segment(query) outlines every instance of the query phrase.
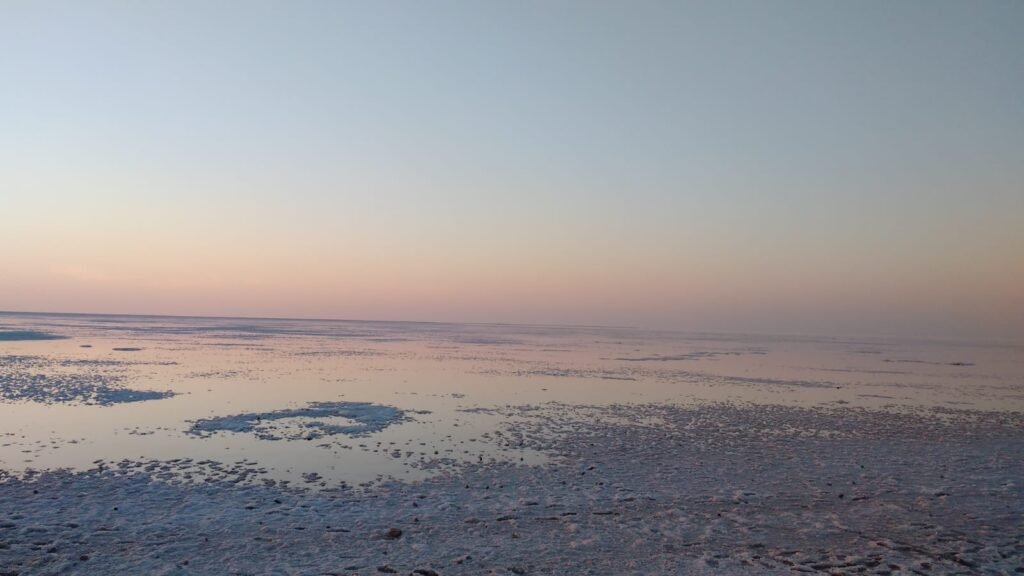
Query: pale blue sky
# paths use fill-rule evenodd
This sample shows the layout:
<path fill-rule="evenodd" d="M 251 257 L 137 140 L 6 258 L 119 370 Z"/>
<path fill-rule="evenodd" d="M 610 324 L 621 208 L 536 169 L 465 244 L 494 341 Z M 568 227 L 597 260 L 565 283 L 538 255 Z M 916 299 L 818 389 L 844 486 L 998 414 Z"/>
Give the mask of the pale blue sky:
<path fill-rule="evenodd" d="M 640 324 L 702 329 L 1022 336 L 1024 326 L 1024 2 L 1002 2 L 89 2 L 7 1 L 0 4 L 0 236 L 6 280 L 0 280 L 0 309 L 27 309 Z M 173 291 L 145 282 L 162 274 L 177 279 Z"/>

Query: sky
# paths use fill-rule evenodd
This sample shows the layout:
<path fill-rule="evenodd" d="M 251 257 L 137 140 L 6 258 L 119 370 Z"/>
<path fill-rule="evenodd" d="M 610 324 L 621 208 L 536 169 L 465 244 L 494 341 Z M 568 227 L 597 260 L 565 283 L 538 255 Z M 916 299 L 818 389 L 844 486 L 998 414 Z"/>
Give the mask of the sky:
<path fill-rule="evenodd" d="M 564 1 L 99 1 L 1 0 L 0 5 L 0 310 L 621 325 L 683 330 L 1024 340 L 1024 2 L 1016 1 Z"/>

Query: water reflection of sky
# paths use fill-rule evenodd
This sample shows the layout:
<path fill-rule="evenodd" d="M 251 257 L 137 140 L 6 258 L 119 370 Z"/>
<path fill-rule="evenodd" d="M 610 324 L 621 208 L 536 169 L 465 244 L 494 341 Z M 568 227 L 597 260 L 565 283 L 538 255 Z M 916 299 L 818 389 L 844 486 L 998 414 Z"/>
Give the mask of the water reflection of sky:
<path fill-rule="evenodd" d="M 437 462 L 500 460 L 542 462 L 544 456 L 504 445 L 498 434 L 509 421 L 486 408 L 555 402 L 574 404 L 739 402 L 900 409 L 936 407 L 1024 411 L 1024 351 L 1020 347 L 902 341 L 759 337 L 644 332 L 630 329 L 521 326 L 12 314 L 0 316 L 0 333 L 31 332 L 64 336 L 60 339 L 0 338 L 0 467 L 11 470 L 94 467 L 94 461 L 196 459 L 255 462 L 276 479 L 295 479 L 314 471 L 327 481 L 356 483 L 386 476 L 413 479 L 432 472 Z M 294 410 L 319 402 L 366 402 L 397 408 L 409 416 L 362 436 L 335 434 L 308 440 L 265 440 L 252 433 L 220 432 L 201 438 L 187 433 L 194 421 L 232 415 Z M 109 387 L 112 401 L 89 403 L 59 392 L 77 384 L 100 383 Z"/>

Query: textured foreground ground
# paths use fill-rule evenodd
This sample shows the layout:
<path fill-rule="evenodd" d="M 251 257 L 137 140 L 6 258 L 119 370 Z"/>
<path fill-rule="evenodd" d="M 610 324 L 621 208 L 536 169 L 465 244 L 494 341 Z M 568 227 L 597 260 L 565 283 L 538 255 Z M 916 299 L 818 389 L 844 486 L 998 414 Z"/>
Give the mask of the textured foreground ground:
<path fill-rule="evenodd" d="M 955 412 L 901 415 L 855 410 L 820 411 L 783 408 L 629 406 L 597 409 L 555 405 L 510 411 L 527 420 L 505 434 L 509 444 L 533 446 L 557 455 L 556 464 L 541 468 L 486 464 L 415 485 L 384 485 L 365 491 L 302 491 L 233 482 L 243 468 L 224 468 L 219 481 L 187 486 L 152 479 L 150 475 L 106 470 L 78 474 L 56 473 L 25 480 L 3 477 L 0 483 L 0 574 L 662 574 L 749 574 L 798 572 L 816 574 L 1024 574 L 1024 419 L 1019 415 Z"/>

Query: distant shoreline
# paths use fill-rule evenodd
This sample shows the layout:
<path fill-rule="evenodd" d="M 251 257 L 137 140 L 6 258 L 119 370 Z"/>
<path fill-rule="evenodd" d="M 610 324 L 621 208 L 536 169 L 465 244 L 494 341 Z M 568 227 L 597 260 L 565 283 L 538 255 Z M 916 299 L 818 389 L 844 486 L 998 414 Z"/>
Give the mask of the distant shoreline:
<path fill-rule="evenodd" d="M 345 318 L 198 315 L 149 314 L 129 313 L 28 311 L 0 310 L 0 316 L 57 317 L 118 317 L 138 319 L 217 320 L 236 320 L 278 322 L 349 323 L 412 325 L 461 326 L 561 329 L 623 330 L 655 334 L 685 335 L 706 338 L 780 340 L 798 342 L 832 342 L 839 341 L 848 343 L 862 341 L 866 343 L 879 342 L 900 342 L 1001 347 L 1024 347 L 1024 341 L 1004 338 L 970 339 L 852 334 L 831 336 L 820 334 L 746 332 L 740 331 L 733 332 L 672 329 L 622 325 L 523 323 L 511 322 L 469 322 L 426 320 L 384 320 Z"/>

